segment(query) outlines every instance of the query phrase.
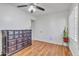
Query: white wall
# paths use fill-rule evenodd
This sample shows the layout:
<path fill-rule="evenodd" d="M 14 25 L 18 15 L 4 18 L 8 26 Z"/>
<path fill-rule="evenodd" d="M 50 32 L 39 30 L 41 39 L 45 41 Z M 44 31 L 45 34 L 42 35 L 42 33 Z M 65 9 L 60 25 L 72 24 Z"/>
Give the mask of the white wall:
<path fill-rule="evenodd" d="M 30 19 L 31 21 L 30 15 L 20 10 L 18 9 L 20 8 L 16 8 L 12 6 L 11 6 L 8 4 L 0 4 L 0 30 L 10 29 L 8 30 L 12 29 L 13 31 L 15 29 L 16 30 L 21 29 L 19 30 L 24 29 L 29 29 L 31 27 L 31 23 Z"/>
<path fill-rule="evenodd" d="M 0 30 L 17 30 L 30 29 L 31 27 L 31 16 L 28 14 L 22 11 L 15 7 L 11 6 L 8 4 L 0 4 Z M 2 49 L 1 51 L 2 47 L 2 43 L 1 34 L 0 32 L 0 55 L 1 53 Z"/>
<path fill-rule="evenodd" d="M 57 13 L 53 14 L 53 13 L 45 15 L 41 17 L 37 18 L 37 20 L 35 20 L 35 34 L 32 36 L 34 36 L 33 39 L 36 40 L 45 41 L 51 43 L 59 44 L 62 45 L 63 39 L 63 31 L 66 24 L 67 16 L 67 12 L 59 12 L 61 13 Z"/>
<path fill-rule="evenodd" d="M 73 4 L 71 10 L 70 9 L 69 20 L 69 27 L 68 25 L 69 29 L 69 35 L 70 41 L 69 46 L 71 51 L 73 55 L 79 55 L 78 45 L 79 46 L 78 42 L 79 44 L 78 39 L 78 8 L 77 4 Z"/>
<path fill-rule="evenodd" d="M 31 24 L 32 32 L 32 38 L 34 41 L 35 29 L 35 20 L 31 20 Z"/>

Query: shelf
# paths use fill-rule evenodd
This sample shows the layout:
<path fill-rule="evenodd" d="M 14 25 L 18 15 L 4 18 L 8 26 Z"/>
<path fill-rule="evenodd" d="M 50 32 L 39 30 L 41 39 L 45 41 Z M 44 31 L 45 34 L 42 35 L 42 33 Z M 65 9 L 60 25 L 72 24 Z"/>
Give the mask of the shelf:
<path fill-rule="evenodd" d="M 8 49 L 6 50 L 7 53 L 4 54 L 6 54 L 9 55 L 17 51 L 23 49 L 24 47 L 30 46 L 32 43 L 31 43 L 31 30 L 5 30 L 3 31 L 4 32 L 3 35 L 6 34 L 5 36 L 7 37 L 3 39 L 4 40 L 7 42 L 5 43 L 6 48 L 3 48 L 3 49 Z M 8 44 L 6 45 L 6 44 Z M 5 32 L 4 31 L 5 31 Z M 7 34 L 6 33 L 7 33 Z M 20 41 L 19 41 L 20 40 Z"/>

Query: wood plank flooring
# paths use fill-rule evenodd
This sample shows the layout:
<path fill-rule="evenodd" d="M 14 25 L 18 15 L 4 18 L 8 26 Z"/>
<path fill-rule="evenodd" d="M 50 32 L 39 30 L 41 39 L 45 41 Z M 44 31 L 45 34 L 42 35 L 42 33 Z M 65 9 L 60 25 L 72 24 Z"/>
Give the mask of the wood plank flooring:
<path fill-rule="evenodd" d="M 25 48 L 22 50 L 13 55 L 14 56 L 68 56 L 72 55 L 69 49 L 66 47 L 60 45 L 52 44 L 45 42 L 44 42 L 33 40 L 32 43 L 32 45 L 26 48 Z"/>

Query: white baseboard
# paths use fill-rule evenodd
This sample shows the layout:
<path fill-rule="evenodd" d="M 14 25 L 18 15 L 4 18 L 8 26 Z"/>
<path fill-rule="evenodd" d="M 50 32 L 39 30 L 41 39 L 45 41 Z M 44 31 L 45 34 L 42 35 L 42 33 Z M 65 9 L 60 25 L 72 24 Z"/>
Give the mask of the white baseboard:
<path fill-rule="evenodd" d="M 70 46 L 69 48 L 70 50 L 73 56 L 74 56 L 74 54 Z"/>
<path fill-rule="evenodd" d="M 32 39 L 35 40 L 41 41 L 53 44 L 61 45 L 65 45 L 62 43 L 54 42 L 50 41 L 52 42 L 49 41 L 37 39 Z"/>

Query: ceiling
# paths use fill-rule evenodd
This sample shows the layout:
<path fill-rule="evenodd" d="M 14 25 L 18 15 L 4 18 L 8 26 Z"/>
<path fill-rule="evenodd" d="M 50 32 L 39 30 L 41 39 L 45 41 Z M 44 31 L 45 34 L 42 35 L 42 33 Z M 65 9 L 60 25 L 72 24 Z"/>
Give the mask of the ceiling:
<path fill-rule="evenodd" d="M 32 14 L 28 12 L 28 7 L 24 7 L 20 8 L 19 9 L 32 15 L 37 17 L 37 16 L 46 14 L 51 13 L 53 13 L 65 11 L 69 10 L 69 9 L 71 5 L 71 3 L 38 3 L 37 5 L 42 7 L 46 10 L 44 11 L 36 10 L 36 12 Z M 30 3 L 10 3 L 10 5 L 17 7 L 19 5 L 26 5 Z"/>

